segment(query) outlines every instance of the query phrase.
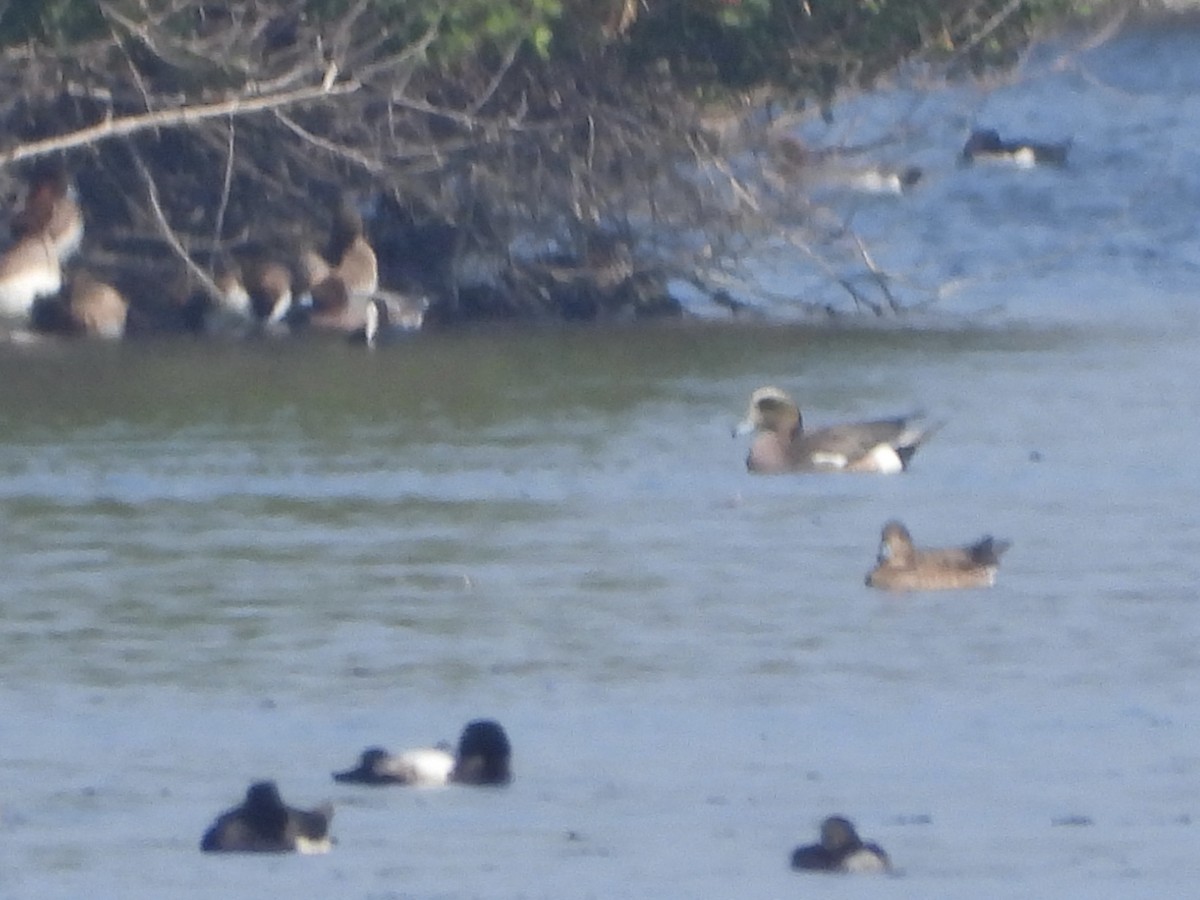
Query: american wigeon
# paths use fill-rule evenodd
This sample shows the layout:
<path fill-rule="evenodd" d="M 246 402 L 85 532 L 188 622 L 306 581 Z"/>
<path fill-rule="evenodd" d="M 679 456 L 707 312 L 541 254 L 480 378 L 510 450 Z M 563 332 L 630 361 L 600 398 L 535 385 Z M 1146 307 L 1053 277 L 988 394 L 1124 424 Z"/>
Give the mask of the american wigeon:
<path fill-rule="evenodd" d="M 799 846 L 792 852 L 791 867 L 795 870 L 850 873 L 886 873 L 891 871 L 891 864 L 887 855 L 879 845 L 862 841 L 850 821 L 842 816 L 830 816 L 822 822 L 819 843 Z"/>
<path fill-rule="evenodd" d="M 328 254 L 323 256 L 310 248 L 303 254 L 302 263 L 309 287 L 303 303 L 313 326 L 352 332 L 365 326 L 367 304 L 378 289 L 378 267 L 375 253 L 366 237 L 361 213 L 347 200 L 341 204 L 335 218 Z"/>
<path fill-rule="evenodd" d="M 221 814 L 204 834 L 201 843 L 201 851 L 208 852 L 304 853 L 311 854 L 328 852 L 331 846 L 329 831 L 333 810 L 329 803 L 312 810 L 297 809 L 284 805 L 274 781 L 262 781 L 251 785 L 242 804 Z"/>
<path fill-rule="evenodd" d="M 504 785 L 511 781 L 511 745 L 503 727 L 493 720 L 475 720 L 466 725 L 460 737 L 456 753 L 451 753 L 446 745 L 407 751 L 394 756 L 378 746 L 362 752 L 357 767 L 332 775 L 337 782 L 376 785 L 397 784 L 430 787 L 455 783 L 469 785 Z"/>
<path fill-rule="evenodd" d="M 960 162 L 965 165 L 977 162 L 1002 162 L 1022 168 L 1031 168 L 1037 165 L 1065 166 L 1071 144 L 1070 140 L 1060 143 L 1046 143 L 1024 140 L 1003 141 L 995 129 L 982 129 L 971 133 L 960 155 Z"/>
<path fill-rule="evenodd" d="M 923 428 L 913 423 L 920 417 L 915 415 L 832 426 L 809 431 L 803 429 L 799 408 L 787 394 L 777 387 L 767 386 L 753 391 L 745 419 L 734 428 L 734 436 L 755 433 L 746 461 L 750 472 L 765 474 L 805 471 L 838 471 L 892 474 L 903 471 L 922 442 L 934 433 L 938 426 Z"/>
<path fill-rule="evenodd" d="M 863 193 L 882 194 L 903 194 L 915 187 L 923 177 L 923 170 L 916 166 L 893 167 L 884 165 L 832 167 L 822 180 L 831 186 L 845 188 Z"/>
<path fill-rule="evenodd" d="M 55 168 L 35 173 L 22 209 L 14 216 L 12 225 L 15 242 L 0 255 L 0 317 L 28 321 L 37 300 L 58 294 L 63 284 L 62 263 L 78 249 L 83 233 L 83 221 L 73 185 L 63 171 Z"/>
<path fill-rule="evenodd" d="M 1010 547 L 1010 542 L 987 536 L 968 546 L 942 549 L 916 549 L 907 528 L 895 519 L 885 524 L 882 533 L 877 565 L 866 577 L 867 586 L 888 590 L 931 590 L 987 587 L 993 585 L 1001 555 Z"/>
<path fill-rule="evenodd" d="M 902 194 L 916 186 L 923 177 L 923 170 L 916 166 L 896 166 L 880 163 L 861 161 L 861 151 L 854 149 L 812 149 L 791 135 L 773 138 L 769 144 L 772 158 L 779 168 L 781 176 L 790 183 L 799 183 L 815 188 L 830 187 L 875 194 Z"/>
<path fill-rule="evenodd" d="M 221 259 L 215 269 L 214 282 L 219 290 L 219 301 L 215 307 L 210 307 L 205 318 L 205 329 L 211 333 L 229 333 L 244 334 L 259 330 L 274 331 L 284 327 L 293 306 L 293 277 L 288 267 L 277 261 L 257 256 L 248 256 L 241 259 Z"/>

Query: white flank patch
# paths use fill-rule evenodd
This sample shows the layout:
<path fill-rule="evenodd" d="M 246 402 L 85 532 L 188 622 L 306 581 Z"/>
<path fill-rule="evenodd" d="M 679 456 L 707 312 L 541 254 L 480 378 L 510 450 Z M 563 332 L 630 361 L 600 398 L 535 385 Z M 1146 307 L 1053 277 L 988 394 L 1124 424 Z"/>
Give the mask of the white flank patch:
<path fill-rule="evenodd" d="M 1035 151 L 1029 147 L 1023 147 L 1012 154 L 1013 163 L 1020 168 L 1033 168 L 1037 163 Z"/>
<path fill-rule="evenodd" d="M 292 295 L 291 291 L 285 291 L 276 301 L 267 320 L 267 324 L 276 324 L 281 323 L 290 311 L 292 306 Z"/>
<path fill-rule="evenodd" d="M 815 466 L 839 469 L 845 468 L 848 462 L 847 457 L 842 454 L 817 451 L 811 455 L 811 460 Z"/>
<path fill-rule="evenodd" d="M 36 299 L 57 293 L 62 287 L 61 273 L 57 266 L 38 266 L 14 274 L 0 283 L 0 315 L 11 318 L 28 317 Z"/>
<path fill-rule="evenodd" d="M 247 290 L 240 282 L 237 282 L 222 294 L 222 306 L 225 310 L 238 316 L 247 318 L 251 316 L 252 302 Z"/>
<path fill-rule="evenodd" d="M 861 849 L 846 857 L 842 862 L 841 869 L 847 873 L 865 873 L 869 874 L 878 873 L 884 873 L 888 871 L 888 863 L 876 853 L 866 849 Z"/>
<path fill-rule="evenodd" d="M 868 169 L 853 174 L 846 180 L 849 185 L 862 191 L 870 193 L 891 194 L 901 194 L 904 190 L 898 174 L 891 172 L 884 172 Z"/>
<path fill-rule="evenodd" d="M 295 848 L 297 853 L 307 855 L 314 855 L 328 853 L 331 849 L 331 842 L 328 837 L 318 838 L 309 838 L 301 835 L 296 837 L 295 842 Z"/>
<path fill-rule="evenodd" d="M 447 784 L 455 763 L 454 757 L 446 751 L 436 748 L 420 748 L 402 753 L 396 760 L 396 768 L 401 769 L 409 775 L 409 783 L 419 786 L 442 786 Z"/>
<path fill-rule="evenodd" d="M 896 474 L 902 472 L 904 468 L 903 463 L 895 448 L 891 444 L 882 443 L 875 446 L 864 458 L 872 461 L 872 466 L 862 466 L 883 474 Z"/>

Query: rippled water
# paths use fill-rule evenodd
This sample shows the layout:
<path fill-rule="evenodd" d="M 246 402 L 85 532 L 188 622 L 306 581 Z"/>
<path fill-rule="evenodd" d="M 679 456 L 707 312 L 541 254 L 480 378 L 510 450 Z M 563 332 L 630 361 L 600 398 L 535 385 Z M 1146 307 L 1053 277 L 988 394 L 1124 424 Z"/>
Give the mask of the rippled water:
<path fill-rule="evenodd" d="M 1199 34 L 1137 33 L 1084 55 L 1087 68 L 1045 73 L 986 94 L 958 89 L 925 94 L 922 114 L 945 116 L 944 141 L 921 150 L 947 167 L 911 199 L 866 201 L 855 220 L 936 280 L 1001 270 L 953 295 L 950 314 L 879 328 L 732 327 L 695 324 L 633 329 L 434 335 L 369 356 L 336 343 L 8 348 L 0 358 L 0 565 L 0 897 L 205 897 L 265 893 L 350 897 L 866 896 L 1177 897 L 1194 879 L 1200 794 L 1197 480 L 1189 465 L 1200 437 L 1195 290 Z M 921 407 L 946 424 L 904 477 L 748 477 L 729 429 L 761 383 L 793 390 L 812 424 Z M 400 748 L 450 738 L 475 715 L 499 717 L 513 738 L 517 779 L 509 790 L 367 791 L 330 781 L 368 743 Z M 290 803 L 336 802 L 334 853 L 318 858 L 209 858 L 196 850 L 203 828 L 257 777 L 275 777 Z M 893 597 L 863 587 L 883 520 L 903 516 L 920 542 L 957 543 L 990 531 L 1015 542 L 992 591 Z M 901 878 L 823 879 L 788 872 L 787 855 L 832 811 L 847 814 L 891 853 Z M 963 128 L 954 110 L 1033 137 L 1075 136 L 1074 165 L 1065 173 L 955 170 Z M 908 107 L 886 94 L 855 102 L 874 116 Z M 1023 265 L 1031 255 L 1067 246 L 1051 266 Z"/>

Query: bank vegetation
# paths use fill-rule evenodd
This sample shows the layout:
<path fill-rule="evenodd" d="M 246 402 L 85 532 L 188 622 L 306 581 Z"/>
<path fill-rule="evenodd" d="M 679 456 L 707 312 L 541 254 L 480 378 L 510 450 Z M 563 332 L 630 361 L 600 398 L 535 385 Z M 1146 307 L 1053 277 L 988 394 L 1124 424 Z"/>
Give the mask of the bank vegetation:
<path fill-rule="evenodd" d="M 761 235 L 775 233 L 791 202 L 773 188 L 771 144 L 780 119 L 826 108 L 837 90 L 868 85 L 904 62 L 928 61 L 954 76 L 1008 63 L 1042 25 L 1075 10 L 1058 0 L 273 0 L 0 0 L 0 121 L 4 123 L 0 173 L 9 198 L 30 167 L 56 161 L 73 172 L 88 219 L 87 262 L 111 272 L 147 317 L 167 321 L 190 293 L 204 290 L 216 256 L 254 246 L 285 254 L 324 240 L 336 204 L 350 195 L 366 214 L 385 285 L 422 291 L 434 300 L 429 317 L 441 323 L 488 318 L 600 319 L 677 314 L 679 284 L 729 306 L 739 255 Z M 900 307 L 884 291 L 868 296 L 846 287 L 847 303 L 884 314 Z"/>

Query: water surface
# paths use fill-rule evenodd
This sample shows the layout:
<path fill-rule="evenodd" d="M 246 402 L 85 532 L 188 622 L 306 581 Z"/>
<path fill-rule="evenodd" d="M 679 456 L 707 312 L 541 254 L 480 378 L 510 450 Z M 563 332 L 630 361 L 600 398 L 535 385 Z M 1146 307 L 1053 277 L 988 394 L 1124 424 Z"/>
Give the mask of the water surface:
<path fill-rule="evenodd" d="M 673 325 L 647 328 L 431 335 L 372 355 L 335 343 L 7 348 L 0 358 L 0 565 L 0 895 L 23 898 L 240 896 L 264 892 L 370 898 L 834 896 L 1119 898 L 1173 896 L 1195 881 L 1200 788 L 1197 480 L 1189 465 L 1200 437 L 1195 260 L 1196 59 L 1171 34 L 1138 32 L 1082 58 L 1109 80 L 1050 73 L 965 101 L 966 92 L 925 95 L 946 117 L 944 176 L 905 203 L 868 202 L 896 252 L 944 279 L 966 265 L 1014 274 L 957 294 L 946 313 L 878 327 Z M 754 388 L 771 382 L 794 392 L 812 424 L 919 408 L 945 424 L 903 477 L 749 477 L 730 431 Z M 476 715 L 499 717 L 514 740 L 516 780 L 508 790 L 371 791 L 330 781 L 369 743 L 399 748 L 449 738 Z M 290 803 L 335 802 L 335 852 L 319 858 L 210 858 L 196 850 L 204 827 L 257 777 L 276 778 Z M 893 597 L 863 587 L 883 521 L 899 515 L 927 543 L 964 542 L 988 531 L 1015 542 L 992 591 Z M 1052 120 L 1077 137 L 1077 160 L 1066 174 L 959 171 L 952 166 L 961 131 L 947 110 L 960 109 L 1032 135 Z M 887 848 L 903 874 L 895 879 L 821 879 L 788 872 L 787 854 L 838 811 Z M 1071 246 L 1049 269 L 1023 266 L 1029 250 Z"/>

